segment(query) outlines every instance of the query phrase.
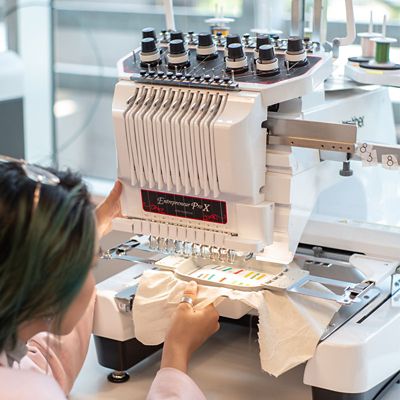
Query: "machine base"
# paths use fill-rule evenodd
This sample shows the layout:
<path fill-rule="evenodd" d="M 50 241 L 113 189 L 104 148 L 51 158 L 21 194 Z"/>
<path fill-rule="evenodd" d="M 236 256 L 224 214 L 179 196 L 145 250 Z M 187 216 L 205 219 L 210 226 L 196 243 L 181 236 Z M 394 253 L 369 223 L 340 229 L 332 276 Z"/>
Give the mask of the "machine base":
<path fill-rule="evenodd" d="M 97 355 L 99 364 L 107 368 L 115 370 L 114 374 L 110 380 L 112 382 L 124 382 L 129 379 L 129 374 L 127 378 L 124 372 L 148 357 L 163 347 L 162 345 L 154 346 L 145 346 L 135 338 L 122 342 L 111 339 L 98 336 L 94 336 Z M 116 375 L 120 378 L 115 379 Z"/>
<path fill-rule="evenodd" d="M 364 393 L 341 393 L 319 388 L 315 387 L 312 387 L 312 399 L 315 400 L 379 400 L 383 398 L 383 397 L 394 384 L 400 384 L 400 370 L 398 373 L 384 381 L 368 391 Z"/>

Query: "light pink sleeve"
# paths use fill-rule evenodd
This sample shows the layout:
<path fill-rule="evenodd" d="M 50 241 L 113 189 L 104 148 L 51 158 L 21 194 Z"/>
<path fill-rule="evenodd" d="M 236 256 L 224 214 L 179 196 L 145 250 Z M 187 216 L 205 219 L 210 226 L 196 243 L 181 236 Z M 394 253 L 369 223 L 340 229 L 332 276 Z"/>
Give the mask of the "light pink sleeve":
<path fill-rule="evenodd" d="M 188 399 L 193 400 L 206 400 L 205 396 L 193 380 L 186 374 L 179 370 L 172 368 L 161 368 L 158 372 L 152 384 L 146 400 L 184 400 Z"/>
<path fill-rule="evenodd" d="M 76 327 L 71 333 L 65 336 L 57 336 L 43 332 L 35 336 L 27 342 L 28 351 L 27 355 L 21 360 L 20 368 L 39 371 L 53 376 L 60 386 L 66 395 L 70 392 L 75 380 L 81 369 L 87 354 L 90 336 L 92 331 L 95 296 L 93 296 L 88 308 Z"/>
<path fill-rule="evenodd" d="M 65 395 L 57 383 L 51 377 L 31 371 L 8 368 L 0 368 L 0 399 L 5 400 L 37 399 L 40 400 L 67 400 Z"/>

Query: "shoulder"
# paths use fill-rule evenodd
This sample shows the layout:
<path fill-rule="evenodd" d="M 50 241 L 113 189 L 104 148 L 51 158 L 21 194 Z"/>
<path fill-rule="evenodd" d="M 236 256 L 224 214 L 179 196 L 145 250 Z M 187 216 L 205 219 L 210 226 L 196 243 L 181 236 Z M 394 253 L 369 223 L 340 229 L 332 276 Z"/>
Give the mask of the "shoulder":
<path fill-rule="evenodd" d="M 37 398 L 43 400 L 65 400 L 66 398 L 61 389 L 53 378 L 37 372 L 32 371 L 6 368 L 0 366 L 0 392 L 9 400 L 21 400 Z"/>

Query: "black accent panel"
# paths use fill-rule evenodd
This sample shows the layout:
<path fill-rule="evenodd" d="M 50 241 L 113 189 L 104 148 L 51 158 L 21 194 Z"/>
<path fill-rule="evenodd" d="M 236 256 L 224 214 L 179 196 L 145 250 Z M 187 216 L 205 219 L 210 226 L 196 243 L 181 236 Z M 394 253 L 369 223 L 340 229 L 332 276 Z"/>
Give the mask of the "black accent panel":
<path fill-rule="evenodd" d="M 152 346 L 148 346 L 144 345 L 135 338 L 122 342 L 111 339 L 98 336 L 94 336 L 95 345 L 99 364 L 104 367 L 118 371 L 125 371 L 132 367 L 162 348 L 162 345 Z"/>
<path fill-rule="evenodd" d="M 258 76 L 255 72 L 251 74 L 247 73 L 242 75 L 235 73 L 235 77 L 236 83 L 249 83 L 269 85 L 299 77 L 307 73 L 317 65 L 321 61 L 321 57 L 312 54 L 308 54 L 307 64 L 299 67 L 291 69 L 289 73 L 286 69 L 286 60 L 285 56 L 280 49 L 275 49 L 277 58 L 281 73 L 272 77 L 268 77 Z M 192 81 L 177 80 L 174 75 L 167 79 L 166 78 L 160 79 L 155 76 L 147 76 L 141 77 L 140 72 L 141 68 L 138 61 L 140 58 L 137 51 L 134 59 L 133 54 L 124 59 L 123 64 L 123 72 L 133 74 L 130 79 L 141 83 L 158 84 L 166 85 L 169 83 L 178 86 L 199 87 L 199 82 Z M 225 76 L 225 55 L 224 50 L 220 49 L 217 51 L 218 57 L 214 59 L 210 58 L 205 61 L 197 61 L 197 54 L 195 49 L 189 49 L 189 60 L 191 67 L 187 69 L 187 73 L 192 73 L 199 70 L 199 63 L 204 69 L 202 75 L 221 76 Z M 222 81 L 218 83 L 212 82 L 202 81 L 200 87 L 211 89 L 223 90 L 225 86 Z M 254 62 L 254 52 L 245 52 L 247 57 L 248 65 Z M 302 63 L 295 63 L 298 66 Z"/>
<path fill-rule="evenodd" d="M 141 189 L 142 209 L 147 212 L 203 221 L 221 224 L 226 224 L 228 221 L 226 202 L 217 200 L 190 196 Z"/>
<path fill-rule="evenodd" d="M 312 387 L 312 399 L 315 400 L 381 400 L 386 395 L 389 390 L 394 384 L 399 383 L 400 375 L 400 370 L 398 373 L 384 381 L 368 391 L 364 393 L 342 393 L 331 391 L 324 389 Z"/>
<path fill-rule="evenodd" d="M 23 113 L 23 102 L 22 98 L 0 101 L 0 154 L 1 154 L 21 159 L 25 158 L 24 149 L 24 136 Z"/>

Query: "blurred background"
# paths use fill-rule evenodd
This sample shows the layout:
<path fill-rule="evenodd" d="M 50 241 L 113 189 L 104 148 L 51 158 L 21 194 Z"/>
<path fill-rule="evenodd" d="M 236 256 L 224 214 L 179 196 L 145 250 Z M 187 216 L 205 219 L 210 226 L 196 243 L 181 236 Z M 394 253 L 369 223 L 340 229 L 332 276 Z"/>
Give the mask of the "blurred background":
<path fill-rule="evenodd" d="M 117 77 L 116 61 L 129 52 L 139 43 L 143 26 L 152 26 L 159 30 L 165 28 L 164 9 L 160 0 L 0 0 L 0 52 L 10 48 L 21 56 L 24 79 L 24 154 L 30 161 L 78 169 L 98 187 L 115 178 L 116 169 L 111 108 L 113 89 Z M 214 16 L 217 3 L 223 6 L 224 16 L 236 18 L 231 25 L 231 32 L 245 33 L 254 27 L 267 27 L 288 33 L 291 1 L 249 0 L 174 0 L 177 28 L 186 31 L 192 30 L 196 32 L 207 30 L 205 19 Z M 400 0 L 355 0 L 355 11 L 358 31 L 366 30 L 372 9 L 375 23 L 380 25 L 385 14 L 388 18 L 388 36 L 400 38 Z M 345 34 L 344 1 L 330 0 L 328 8 L 328 39 Z M 400 123 L 399 96 L 396 89 L 391 90 L 396 123 Z M 0 136 L 11 135 L 4 127 L 0 127 Z M 311 20 L 309 2 L 306 13 L 307 19 Z M 0 84 L 0 96 L 5 87 Z"/>

